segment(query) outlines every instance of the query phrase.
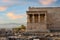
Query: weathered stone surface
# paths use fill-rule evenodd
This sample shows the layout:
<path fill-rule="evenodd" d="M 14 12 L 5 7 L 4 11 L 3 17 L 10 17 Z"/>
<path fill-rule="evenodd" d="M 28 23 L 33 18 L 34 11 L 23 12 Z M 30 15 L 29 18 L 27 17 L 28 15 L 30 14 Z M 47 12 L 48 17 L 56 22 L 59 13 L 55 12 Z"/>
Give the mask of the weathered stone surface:
<path fill-rule="evenodd" d="M 27 14 L 30 14 L 28 15 L 33 14 L 31 15 L 35 14 L 39 14 L 37 15 L 44 14 L 45 14 L 44 20 L 45 19 L 44 23 L 38 23 L 40 22 L 36 23 L 32 23 L 34 22 L 30 23 L 28 21 L 27 26 L 28 31 L 30 29 L 31 30 L 35 30 L 33 29 L 38 30 L 47 30 L 48 27 L 48 29 L 52 29 L 56 30 L 54 29 L 60 30 L 60 7 L 29 7 L 29 11 L 28 9 Z M 38 19 L 39 19 L 39 18 L 38 17 Z"/>

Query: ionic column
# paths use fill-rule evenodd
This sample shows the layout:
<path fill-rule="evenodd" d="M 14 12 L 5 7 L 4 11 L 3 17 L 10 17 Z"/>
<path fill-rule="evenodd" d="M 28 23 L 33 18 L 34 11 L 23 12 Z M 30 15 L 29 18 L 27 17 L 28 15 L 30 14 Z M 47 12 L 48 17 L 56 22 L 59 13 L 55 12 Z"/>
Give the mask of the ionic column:
<path fill-rule="evenodd" d="M 27 23 L 29 23 L 30 22 L 29 15 L 27 15 Z"/>
<path fill-rule="evenodd" d="M 34 14 L 32 14 L 32 22 L 34 23 L 35 22 L 34 18 Z"/>
<path fill-rule="evenodd" d="M 38 14 L 38 21 L 40 24 L 40 14 Z"/>
<path fill-rule="evenodd" d="M 45 24 L 47 22 L 46 19 L 46 12 L 45 15 Z"/>

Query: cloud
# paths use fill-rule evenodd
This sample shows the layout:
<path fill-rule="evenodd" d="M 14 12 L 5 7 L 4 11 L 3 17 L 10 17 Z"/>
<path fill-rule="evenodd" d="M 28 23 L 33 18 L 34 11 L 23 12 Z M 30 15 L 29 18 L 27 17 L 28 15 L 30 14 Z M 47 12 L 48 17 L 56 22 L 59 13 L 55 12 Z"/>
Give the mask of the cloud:
<path fill-rule="evenodd" d="M 8 7 L 0 6 L 0 11 L 5 11 L 7 8 Z"/>
<path fill-rule="evenodd" d="M 19 6 L 24 5 L 26 5 L 28 3 L 24 0 L 0 0 L 0 6 L 8 6 L 6 7 L 16 6 L 14 5 L 18 6 L 21 5 Z"/>
<path fill-rule="evenodd" d="M 3 0 L 3 2 L 8 2 L 10 0 Z"/>
<path fill-rule="evenodd" d="M 15 14 L 11 12 L 6 15 L 11 19 L 15 19 L 22 18 L 25 16 L 23 15 L 15 15 Z"/>
<path fill-rule="evenodd" d="M 49 5 L 56 2 L 58 0 L 39 0 L 39 4 L 40 3 L 43 5 Z"/>

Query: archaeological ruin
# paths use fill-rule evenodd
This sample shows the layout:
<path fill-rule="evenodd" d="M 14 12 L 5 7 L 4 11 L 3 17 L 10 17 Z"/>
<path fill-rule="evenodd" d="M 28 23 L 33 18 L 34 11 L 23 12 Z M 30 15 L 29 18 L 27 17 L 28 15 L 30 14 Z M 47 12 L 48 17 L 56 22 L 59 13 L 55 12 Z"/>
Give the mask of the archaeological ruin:
<path fill-rule="evenodd" d="M 48 31 L 60 31 L 60 7 L 29 7 L 27 13 L 26 11 L 27 15 L 27 30 L 34 31 L 39 31 L 43 32 Z"/>

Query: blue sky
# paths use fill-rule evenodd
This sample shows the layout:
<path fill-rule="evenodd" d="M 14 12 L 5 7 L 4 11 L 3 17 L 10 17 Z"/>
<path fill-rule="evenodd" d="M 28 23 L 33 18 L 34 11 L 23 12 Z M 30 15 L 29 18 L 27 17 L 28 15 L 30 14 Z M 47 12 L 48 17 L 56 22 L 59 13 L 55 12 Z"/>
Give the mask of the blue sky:
<path fill-rule="evenodd" d="M 27 17 L 26 15 L 26 11 L 30 5 L 31 8 L 32 7 L 50 7 L 54 6 L 55 8 L 55 6 L 60 7 L 60 0 L 0 0 L 0 23 L 3 23 L 1 24 L 6 23 L 26 23 L 27 19 L 25 18 Z"/>

